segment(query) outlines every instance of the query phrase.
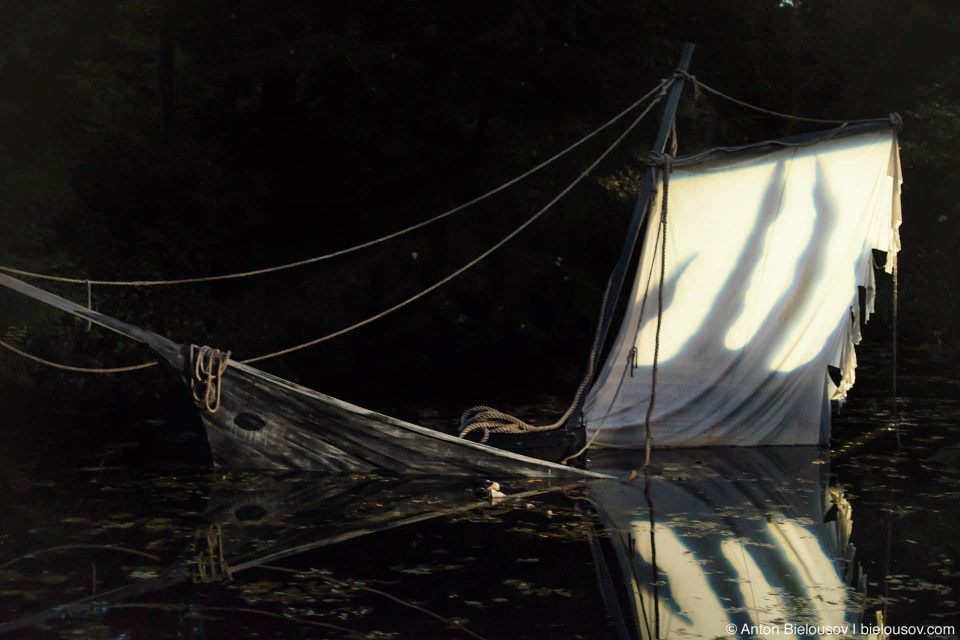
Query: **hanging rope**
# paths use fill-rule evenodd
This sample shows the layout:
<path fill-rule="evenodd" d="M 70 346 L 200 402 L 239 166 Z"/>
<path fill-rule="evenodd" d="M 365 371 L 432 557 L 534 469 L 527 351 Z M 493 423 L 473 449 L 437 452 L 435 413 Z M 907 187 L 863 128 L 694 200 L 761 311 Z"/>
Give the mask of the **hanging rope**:
<path fill-rule="evenodd" d="M 823 124 L 845 124 L 866 123 L 890 121 L 896 126 L 900 115 L 892 114 L 887 118 L 859 119 L 836 120 L 805 117 L 782 113 L 756 106 L 732 97 L 700 82 L 695 76 L 677 69 L 673 77 L 683 78 L 692 82 L 697 92 L 703 90 L 740 106 L 771 116 L 783 119 L 804 122 Z"/>
<path fill-rule="evenodd" d="M 225 352 L 206 346 L 199 347 L 191 344 L 190 351 L 190 361 L 193 374 L 190 381 L 191 391 L 195 402 L 210 413 L 216 413 L 220 406 L 222 376 L 228 365 L 230 357 L 230 351 Z"/>
<path fill-rule="evenodd" d="M 565 424 L 577 406 L 592 377 L 588 372 L 581 382 L 568 409 L 558 420 L 548 425 L 534 426 L 516 417 L 485 405 L 476 406 L 466 410 L 461 416 L 459 437 L 464 438 L 473 430 L 483 430 L 484 434 L 480 442 L 484 444 L 492 433 L 525 433 L 554 430 Z M 588 360 L 587 371 L 593 372 L 600 346 L 602 322 L 597 326 Z M 608 302 L 613 280 L 612 274 L 607 283 L 601 303 L 601 318 Z M 579 455 L 578 453 L 561 461 L 561 464 Z"/>
<path fill-rule="evenodd" d="M 663 159 L 663 191 L 660 221 L 660 230 L 662 238 L 661 247 L 661 269 L 658 293 L 658 310 L 653 361 L 652 366 L 651 394 L 645 420 L 646 441 L 645 446 L 645 469 L 649 467 L 651 454 L 652 440 L 652 434 L 650 424 L 656 398 L 660 336 L 663 314 L 663 291 L 665 280 L 666 260 L 669 178 L 671 170 L 671 156 L 664 154 Z"/>
<path fill-rule="evenodd" d="M 561 460 L 560 464 L 565 464 L 586 452 L 592 445 L 601 432 L 606 421 L 610 414 L 610 410 L 615 404 L 623 388 L 626 376 L 621 373 L 621 379 L 603 417 L 594 432 L 581 449 Z M 630 377 L 634 376 L 634 370 L 638 366 L 637 362 L 639 354 L 635 345 L 629 353 L 625 367 Z M 645 290 L 640 309 L 637 330 L 640 328 L 647 299 L 647 291 Z M 660 240 L 661 228 L 658 224 L 657 234 L 654 243 L 655 248 Z M 647 278 L 648 288 L 654 264 L 651 263 L 650 273 Z"/>
<path fill-rule="evenodd" d="M 63 370 L 82 373 L 100 373 L 104 374 L 115 373 L 121 373 L 143 369 L 157 365 L 156 361 L 131 366 L 112 368 L 91 368 L 77 367 L 58 363 L 43 359 L 25 352 L 5 342 L 0 341 L 1 346 L 19 355 L 37 363 Z"/>
<path fill-rule="evenodd" d="M 902 446 L 899 425 L 899 410 L 897 392 L 897 329 L 898 307 L 898 254 L 894 250 L 892 258 L 892 380 L 893 412 L 894 424 L 897 441 L 898 449 Z"/>
<path fill-rule="evenodd" d="M 114 286 L 148 286 L 188 284 L 241 278 L 279 271 L 314 263 L 340 256 L 373 246 L 398 237 L 436 222 L 457 213 L 502 191 L 538 172 L 583 144 L 614 124 L 656 94 L 662 95 L 665 87 L 669 87 L 675 79 L 667 78 L 649 92 L 609 120 L 579 140 L 543 162 L 514 178 L 487 192 L 467 202 L 434 217 L 370 241 L 330 253 L 290 263 L 261 269 L 214 276 L 159 280 L 137 280 L 115 281 L 70 278 L 36 273 L 4 266 L 0 266 L 0 270 L 26 277 L 86 285 L 89 289 L 91 285 Z"/>
<path fill-rule="evenodd" d="M 655 88 L 612 119 L 563 151 L 518 177 L 490 192 L 437 217 L 365 244 L 311 259 L 261 270 L 213 277 L 176 280 L 138 281 L 107 281 L 66 278 L 35 273 L 0 266 L 1 270 L 24 276 L 86 285 L 88 292 L 88 308 L 92 302 L 91 286 L 95 284 L 109 286 L 114 285 L 145 286 L 163 284 L 175 284 L 241 277 L 298 266 L 345 254 L 398 236 L 431 223 L 478 202 L 533 174 L 604 130 L 649 98 L 657 94 L 647 107 L 609 147 L 569 185 L 545 206 L 498 243 L 456 271 L 417 294 L 369 318 L 317 339 L 288 348 L 241 361 L 247 364 L 294 352 L 326 341 L 375 321 L 421 298 L 474 266 L 514 237 L 546 212 L 592 171 L 638 124 L 663 97 L 673 82 L 673 78 L 666 78 Z M 0 341 L 0 345 L 18 354 L 42 364 L 70 371 L 86 373 L 116 373 L 129 371 L 155 366 L 156 362 L 120 368 L 83 368 L 64 365 L 35 357 Z M 211 398 L 211 406 L 219 406 L 219 385 Z M 202 400 L 195 395 L 198 404 Z"/>
<path fill-rule="evenodd" d="M 595 333 L 588 361 L 587 373 L 582 380 L 567 411 L 556 421 L 548 425 L 538 426 L 532 425 L 516 417 L 485 405 L 478 405 L 467 410 L 461 415 L 459 437 L 464 438 L 473 431 L 482 429 L 483 435 L 480 442 L 484 444 L 492 433 L 526 433 L 553 430 L 563 426 L 576 409 L 591 380 L 601 345 L 600 340 L 602 333 L 604 313 L 609 302 L 610 293 L 613 283 L 614 273 L 608 279 L 602 300 L 598 323 Z M 659 95 L 622 135 L 604 153 L 588 170 L 596 166 L 639 122 L 667 93 L 674 79 L 670 78 L 661 83 L 661 91 Z M 592 444 L 592 438 L 581 450 L 563 459 L 561 465 L 579 456 Z"/>
<path fill-rule="evenodd" d="M 590 356 L 590 362 L 587 374 L 581 382 L 574 399 L 564 416 L 554 423 L 540 427 L 535 427 L 515 417 L 484 405 L 477 406 L 467 410 L 461 417 L 461 427 L 460 438 L 464 437 L 473 430 L 482 429 L 484 434 L 480 442 L 485 443 L 491 433 L 521 433 L 550 430 L 558 428 L 565 423 L 577 406 L 582 395 L 591 381 L 596 357 L 599 350 L 602 322 L 614 276 L 611 273 L 601 306 L 600 321 L 595 334 Z M 670 155 L 662 154 L 651 154 L 650 163 L 655 166 L 665 166 L 668 173 L 672 159 Z M 562 459 L 560 464 L 565 464 L 569 461 L 580 456 L 591 446 L 599 433 L 599 428 L 579 451 Z M 677 144 L 675 121 L 672 121 L 669 135 L 672 142 L 671 149 L 676 154 Z M 650 434 L 648 425 L 647 463 L 649 463 Z M 664 96 L 671 85 L 665 84 L 660 97 Z M 654 388 L 656 384 L 656 356 L 655 354 L 654 371 Z M 661 218 L 663 233 L 666 229 L 663 212 Z M 662 273 L 661 275 L 661 317 L 662 315 Z M 661 230 L 658 226 L 658 237 Z M 666 198 L 666 184 L 664 195 Z"/>

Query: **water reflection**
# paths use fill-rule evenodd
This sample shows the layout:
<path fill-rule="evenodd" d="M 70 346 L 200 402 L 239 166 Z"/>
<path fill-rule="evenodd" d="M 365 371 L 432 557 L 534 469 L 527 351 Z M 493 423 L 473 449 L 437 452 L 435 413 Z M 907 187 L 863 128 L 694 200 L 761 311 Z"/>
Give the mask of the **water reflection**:
<path fill-rule="evenodd" d="M 470 482 L 440 478 L 314 477 L 261 474 L 131 476 L 121 470 L 86 470 L 42 488 L 57 497 L 48 510 L 23 511 L 34 522 L 4 523 L 4 557 L 0 564 L 0 631 L 24 638 L 248 637 L 415 638 L 591 638 L 756 637 L 770 634 L 743 632 L 743 625 L 778 626 L 777 636 L 789 637 L 784 625 L 848 625 L 861 621 L 862 598 L 849 585 L 862 585 L 850 543 L 850 508 L 839 491 L 829 488 L 825 453 L 812 448 L 658 451 L 652 477 L 628 480 L 638 461 L 623 452 L 594 457 L 592 463 L 620 479 L 584 482 L 503 481 L 504 500 L 479 499 Z M 112 505 L 91 510 L 91 495 L 107 494 Z M 61 548 L 46 554 L 36 552 L 42 546 Z M 25 489 L 24 503 L 37 499 Z"/>
<path fill-rule="evenodd" d="M 625 613 L 621 637 L 661 638 L 684 637 L 797 637 L 855 635 L 861 629 L 865 580 L 856 563 L 850 539 L 852 523 L 850 506 L 839 488 L 829 486 L 827 453 L 812 447 L 664 450 L 657 453 L 659 473 L 637 478 L 632 470 L 642 463 L 642 452 L 609 451 L 593 457 L 592 466 L 626 479 L 634 475 L 634 483 L 596 482 L 587 489 L 586 497 L 596 509 L 611 542 L 604 556 L 608 564 L 615 564 L 628 588 L 620 599 Z"/>

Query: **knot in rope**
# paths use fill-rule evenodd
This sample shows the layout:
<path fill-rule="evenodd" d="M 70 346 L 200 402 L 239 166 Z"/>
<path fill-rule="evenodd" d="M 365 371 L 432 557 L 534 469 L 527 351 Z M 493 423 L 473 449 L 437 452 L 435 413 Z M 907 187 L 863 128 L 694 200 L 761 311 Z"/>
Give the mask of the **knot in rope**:
<path fill-rule="evenodd" d="M 648 160 L 648 166 L 659 168 L 659 167 L 663 167 L 665 171 L 669 173 L 672 168 L 673 157 L 669 154 L 652 151 Z"/>
<path fill-rule="evenodd" d="M 701 86 L 696 77 L 685 70 L 677 69 L 673 75 L 673 80 L 685 80 L 691 82 L 694 89 L 694 100 L 699 100 L 701 94 L 700 87 Z"/>
<path fill-rule="evenodd" d="M 206 346 L 199 347 L 191 344 L 190 359 L 192 374 L 190 382 L 194 401 L 211 413 L 215 413 L 220 407 L 222 373 L 226 370 L 230 357 L 230 351 L 225 352 Z"/>

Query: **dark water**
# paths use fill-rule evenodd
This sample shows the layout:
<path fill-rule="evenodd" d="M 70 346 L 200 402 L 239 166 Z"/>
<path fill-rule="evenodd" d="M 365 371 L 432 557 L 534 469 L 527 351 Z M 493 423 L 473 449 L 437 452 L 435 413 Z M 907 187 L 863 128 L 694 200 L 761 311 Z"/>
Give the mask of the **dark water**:
<path fill-rule="evenodd" d="M 956 635 L 960 578 L 960 463 L 956 372 L 929 352 L 916 352 L 901 374 L 901 447 L 896 441 L 884 367 L 861 362 L 857 394 L 836 419 L 833 451 L 799 448 L 655 452 L 651 477 L 630 473 L 641 464 L 635 454 L 595 455 L 590 464 L 610 471 L 619 480 L 566 484 L 503 480 L 504 500 L 477 498 L 470 482 L 438 478 L 319 477 L 211 471 L 201 435 L 187 431 L 171 437 L 170 425 L 137 423 L 118 438 L 106 416 L 101 426 L 71 422 L 10 428 L 0 470 L 0 628 L 14 638 L 635 638 L 810 637 L 827 627 L 847 628 L 847 635 L 864 637 L 879 613 L 889 626 L 954 626 L 939 636 Z M 894 637 L 932 637 L 913 629 Z"/>

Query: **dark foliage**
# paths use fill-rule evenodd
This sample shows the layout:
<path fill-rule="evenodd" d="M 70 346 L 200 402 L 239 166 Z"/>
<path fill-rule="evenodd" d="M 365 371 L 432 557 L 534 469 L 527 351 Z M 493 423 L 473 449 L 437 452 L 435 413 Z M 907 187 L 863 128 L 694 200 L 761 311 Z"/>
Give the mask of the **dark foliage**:
<path fill-rule="evenodd" d="M 643 94 L 673 69 L 684 40 L 699 44 L 691 70 L 704 81 L 747 101 L 777 110 L 823 117 L 876 117 L 897 109 L 904 116 L 905 224 L 900 323 L 923 340 L 954 340 L 959 336 L 956 250 L 960 182 L 952 159 L 960 145 L 960 21 L 947 2 L 819 0 L 600 2 L 582 0 L 467 3 L 356 1 L 263 3 L 249 0 L 46 0 L 6 3 L 0 34 L 0 193 L 0 264 L 95 280 L 170 278 L 233 272 L 305 258 L 369 240 L 468 200 L 557 152 Z M 651 139 L 651 124 L 547 216 L 492 258 L 427 298 L 381 321 L 297 355 L 269 362 L 266 369 L 360 402 L 385 402 L 407 393 L 455 405 L 533 391 L 569 395 L 582 371 L 605 279 L 615 259 Z M 466 263 L 552 198 L 612 140 L 611 134 L 513 189 L 443 222 L 368 251 L 283 273 L 229 282 L 167 288 L 94 290 L 95 307 L 177 339 L 229 348 L 243 359 L 332 332 L 393 305 Z M 4 296 L 1 320 L 6 336 L 40 355 L 85 366 L 116 366 L 148 358 L 144 352 Z M 687 94 L 677 122 L 682 151 L 798 133 L 804 128 Z M 144 379 L 104 383 L 53 374 L 3 355 L 0 374 L 7 383 L 31 380 L 49 392 L 111 389 L 135 396 Z M 85 302 L 83 286 L 57 289 Z"/>

